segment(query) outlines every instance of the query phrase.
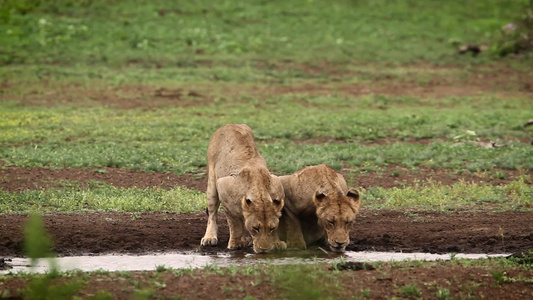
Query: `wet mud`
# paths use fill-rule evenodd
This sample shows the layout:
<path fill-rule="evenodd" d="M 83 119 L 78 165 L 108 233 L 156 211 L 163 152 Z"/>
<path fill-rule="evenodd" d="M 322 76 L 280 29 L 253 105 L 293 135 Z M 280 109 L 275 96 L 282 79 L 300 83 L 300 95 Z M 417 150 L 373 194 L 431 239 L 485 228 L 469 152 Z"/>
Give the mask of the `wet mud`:
<path fill-rule="evenodd" d="M 431 253 L 513 253 L 530 250 L 533 246 L 533 216 L 531 212 L 515 212 L 461 211 L 452 213 L 442 212 L 375 210 L 362 209 L 351 232 L 351 244 L 347 247 L 348 251 L 424 252 Z M 219 214 L 219 246 L 200 248 L 200 241 L 205 231 L 207 218 L 204 212 L 188 214 L 153 213 L 136 214 L 132 213 L 64 213 L 44 214 L 43 219 L 45 227 L 54 240 L 54 251 L 60 256 L 85 255 L 96 255 L 108 253 L 122 253 L 139 254 L 165 252 L 186 252 L 193 251 L 208 254 L 231 251 L 226 249 L 229 237 L 229 232 L 224 214 Z M 23 256 L 23 235 L 24 227 L 28 219 L 28 215 L 0 215 L 0 257 Z M 251 253 L 252 249 L 245 249 L 241 251 Z"/>

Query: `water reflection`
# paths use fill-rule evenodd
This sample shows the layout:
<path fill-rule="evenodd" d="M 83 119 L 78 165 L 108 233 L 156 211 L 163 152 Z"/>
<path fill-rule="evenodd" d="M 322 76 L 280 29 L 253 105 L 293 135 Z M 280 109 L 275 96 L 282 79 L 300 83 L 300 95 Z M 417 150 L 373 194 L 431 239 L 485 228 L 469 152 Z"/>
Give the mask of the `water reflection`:
<path fill-rule="evenodd" d="M 77 256 L 56 258 L 56 262 L 61 271 L 77 270 L 88 271 L 105 270 L 113 272 L 120 271 L 155 270 L 157 266 L 164 266 L 168 268 L 201 268 L 207 265 L 216 265 L 220 267 L 235 265 L 268 264 L 287 264 L 332 262 L 342 257 L 347 261 L 367 262 L 386 261 L 421 260 L 433 261 L 438 260 L 451 260 L 452 254 L 411 253 L 377 252 L 354 252 L 348 251 L 344 254 L 327 253 L 317 250 L 308 250 L 293 252 L 283 252 L 271 254 L 257 254 L 238 252 L 227 252 L 208 255 L 197 253 L 171 253 L 147 255 L 112 255 L 90 256 Z M 39 260 L 34 268 L 30 268 L 30 260 L 26 258 L 12 258 L 11 263 L 13 269 L 0 271 L 0 274 L 15 273 L 20 271 L 43 273 L 49 269 L 51 263 L 45 259 Z M 509 254 L 453 254 L 457 258 L 463 258 L 474 259 L 491 257 L 504 256 Z"/>

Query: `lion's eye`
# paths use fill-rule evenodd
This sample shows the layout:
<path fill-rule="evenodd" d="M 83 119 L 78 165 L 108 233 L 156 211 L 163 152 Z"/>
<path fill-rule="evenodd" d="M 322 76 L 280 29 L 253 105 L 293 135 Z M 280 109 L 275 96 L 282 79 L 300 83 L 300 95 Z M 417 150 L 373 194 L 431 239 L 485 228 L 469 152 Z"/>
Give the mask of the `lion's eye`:
<path fill-rule="evenodd" d="M 271 227 L 270 229 L 270 233 L 273 233 L 276 229 L 276 227 Z"/>
<path fill-rule="evenodd" d="M 252 228 L 255 232 L 259 232 L 259 230 L 260 228 L 256 226 L 252 227 Z"/>
<path fill-rule="evenodd" d="M 328 224 L 332 226 L 335 226 L 335 221 L 333 220 L 328 220 Z"/>

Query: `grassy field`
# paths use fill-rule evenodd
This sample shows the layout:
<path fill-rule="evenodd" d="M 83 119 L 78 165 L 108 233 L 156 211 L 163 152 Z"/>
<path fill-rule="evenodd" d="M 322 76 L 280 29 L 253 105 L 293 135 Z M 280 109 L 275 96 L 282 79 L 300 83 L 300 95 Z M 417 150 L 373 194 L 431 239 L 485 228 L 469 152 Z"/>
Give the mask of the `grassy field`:
<path fill-rule="evenodd" d="M 339 169 L 343 160 L 354 166 L 376 166 L 393 163 L 408 166 L 427 165 L 437 168 L 465 168 L 472 171 L 489 169 L 493 167 L 533 169 L 533 151 L 529 145 L 516 141 L 532 135 L 521 127 L 533 109 L 531 101 L 507 99 L 504 105 L 515 108 L 503 108 L 502 101 L 487 100 L 483 109 L 466 104 L 459 104 L 449 108 L 436 108 L 415 103 L 411 105 L 404 102 L 385 111 L 358 104 L 359 100 L 374 103 L 376 99 L 348 99 L 334 96 L 312 97 L 305 100 L 324 103 L 308 109 L 294 102 L 299 96 L 282 96 L 262 100 L 260 105 L 270 107 L 258 110 L 253 103 L 214 104 L 191 108 L 168 108 L 152 111 L 99 108 L 57 107 L 50 108 L 4 105 L 2 113 L 4 117 L 0 125 L 2 129 L 2 157 L 7 163 L 20 166 L 81 167 L 111 166 L 156 171 L 170 171 L 182 174 L 206 165 L 205 154 L 209 137 L 220 126 L 227 123 L 247 123 L 253 128 L 261 150 L 272 169 L 285 173 L 294 171 L 305 165 L 323 162 Z M 478 138 L 501 141 L 509 146 L 498 149 L 487 150 L 468 145 L 457 147 L 455 137 L 465 134 L 468 130 L 475 131 Z M 329 137 L 335 141 L 320 144 L 295 142 L 295 140 L 320 138 Z M 410 138 L 435 140 L 429 145 L 401 141 Z M 391 139 L 400 141 L 391 145 L 371 144 L 375 139 Z"/>
<path fill-rule="evenodd" d="M 129 62 L 148 64 L 157 62 L 191 65 L 200 54 L 206 59 L 228 62 L 239 60 L 243 64 L 252 59 L 312 61 L 316 60 L 406 63 L 420 61 L 455 63 L 457 59 L 451 54 L 451 43 L 484 42 L 513 20 L 526 1 L 489 0 L 482 3 L 475 1 L 464 2 L 456 1 L 441 2 L 397 1 L 313 1 L 301 0 L 288 3 L 281 1 L 257 1 L 246 3 L 228 1 L 214 3 L 210 1 L 196 1 L 192 3 L 176 3 L 172 1 L 137 1 L 134 6 L 130 1 L 115 1 L 110 5 L 107 1 L 91 0 L 87 1 L 25 1 L 18 7 L 12 4 L 9 16 L 6 12 L 11 7 L 3 8 L 4 18 L 10 18 L 0 29 L 5 32 L 2 62 L 9 63 L 81 64 L 119 66 Z M 41 3 L 36 8 L 31 3 Z M 473 60 L 463 58 L 467 63 Z"/>
<path fill-rule="evenodd" d="M 307 165 L 323 163 L 356 176 L 388 166 L 400 166 L 415 172 L 420 167 L 447 170 L 451 173 L 478 172 L 499 176 L 502 170 L 521 170 L 524 177 L 502 188 L 474 185 L 449 188 L 488 190 L 483 199 L 510 204 L 506 209 L 531 207 L 530 173 L 533 168 L 533 151 L 529 143 L 532 132 L 522 124 L 532 117 L 533 105 L 523 78 L 533 78 L 530 55 L 517 58 L 497 58 L 489 49 L 476 57 L 456 54 L 457 45 L 468 43 L 489 44 L 499 36 L 502 26 L 514 20 L 522 4 L 516 1 L 464 2 L 372 1 L 301 1 L 288 3 L 273 1 L 212 3 L 208 1 L 183 4 L 117 1 L 110 5 L 103 1 L 89 1 L 4 1 L 0 26 L 2 45 L 0 53 L 2 90 L 0 106 L 0 157 L 4 167 L 89 168 L 115 167 L 180 174 L 201 174 L 205 172 L 207 143 L 211 134 L 225 123 L 246 123 L 254 129 L 257 142 L 271 169 L 278 174 L 287 174 Z M 137 205 L 102 206 L 66 200 L 72 192 L 50 191 L 15 193 L 1 192 L 6 212 L 22 212 L 41 205 L 62 211 L 83 209 L 110 210 L 169 210 L 168 206 L 146 204 L 150 197 L 165 197 L 158 191 L 123 190 L 95 185 L 86 191 L 74 190 L 96 200 L 102 194 L 124 199 L 137 199 Z M 398 191 L 376 189 L 367 192 L 370 207 L 426 206 L 427 201 L 418 196 L 415 202 L 389 201 L 383 206 L 371 201 L 397 195 Z M 468 141 L 494 141 L 507 147 L 487 149 L 468 144 Z M 486 200 L 447 197 L 466 205 Z M 193 192 L 186 191 L 181 197 L 200 200 Z M 432 194 L 440 194 L 444 188 L 433 185 Z M 400 192 L 422 194 L 416 188 Z M 199 204 L 182 211 L 198 209 Z M 504 190 L 518 190 L 511 195 Z"/>

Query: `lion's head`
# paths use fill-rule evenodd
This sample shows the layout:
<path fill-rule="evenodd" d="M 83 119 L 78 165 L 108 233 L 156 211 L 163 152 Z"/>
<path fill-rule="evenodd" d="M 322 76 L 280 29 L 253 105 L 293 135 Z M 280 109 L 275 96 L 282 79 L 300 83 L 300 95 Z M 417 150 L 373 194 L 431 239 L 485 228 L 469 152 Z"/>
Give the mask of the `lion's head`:
<path fill-rule="evenodd" d="M 245 225 L 253 240 L 253 248 L 256 253 L 265 253 L 270 252 L 276 249 L 282 249 L 286 247 L 284 242 L 279 241 L 277 230 L 279 225 L 279 220 L 284 203 L 285 194 L 279 178 L 271 174 L 265 169 L 244 169 L 238 176 L 242 176 L 245 181 L 250 183 L 250 187 L 241 202 Z"/>
<path fill-rule="evenodd" d="M 343 252 L 350 241 L 349 234 L 350 230 L 358 212 L 360 201 L 359 193 L 353 189 L 349 189 L 346 195 L 339 191 L 330 191 L 332 192 L 318 190 L 314 195 L 313 200 L 317 208 L 316 212 L 319 224 L 322 225 L 326 232 L 328 244 L 332 252 Z"/>

